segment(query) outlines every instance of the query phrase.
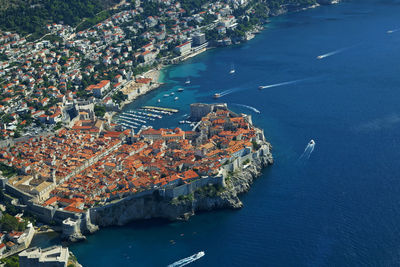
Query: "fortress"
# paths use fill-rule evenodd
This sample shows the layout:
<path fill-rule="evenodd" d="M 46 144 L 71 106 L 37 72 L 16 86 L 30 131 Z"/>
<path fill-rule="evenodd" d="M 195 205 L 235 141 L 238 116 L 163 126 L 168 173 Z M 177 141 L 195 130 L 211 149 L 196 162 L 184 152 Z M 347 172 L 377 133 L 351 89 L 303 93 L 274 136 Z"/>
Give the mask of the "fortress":
<path fill-rule="evenodd" d="M 205 104 L 197 103 L 191 105 L 191 118 L 199 120 L 192 132 L 179 129 L 143 129 L 136 134 L 128 132 L 106 132 L 90 136 L 85 133 L 85 143 L 73 142 L 68 140 L 82 140 L 80 133 L 67 131 L 60 135 L 41 140 L 41 146 L 54 148 L 59 144 L 70 144 L 64 149 L 73 151 L 85 160 L 71 162 L 72 169 L 64 170 L 63 152 L 53 155 L 50 162 L 41 152 L 35 152 L 35 143 L 27 149 L 25 145 L 17 144 L 13 151 L 18 151 L 23 157 L 15 164 L 24 168 L 22 175 L 11 178 L 5 185 L 7 193 L 14 197 L 13 202 L 16 206 L 35 215 L 44 222 L 62 224 L 64 236 L 73 241 L 83 239 L 83 234 L 91 233 L 97 230 L 97 226 L 120 225 L 136 219 L 159 218 L 177 219 L 186 218 L 198 210 L 232 207 L 236 208 L 242 205 L 236 194 L 246 191 L 254 178 L 259 175 L 262 167 L 272 163 L 271 147 L 265 139 L 263 131 L 252 124 L 251 115 L 237 114 L 229 110 L 226 104 Z M 33 182 L 46 184 L 43 188 L 44 192 L 32 188 Z M 83 153 L 80 149 L 86 149 L 90 146 L 93 156 Z M 40 153 L 37 157 L 41 161 L 31 161 L 35 153 Z M 7 150 L 1 154 L 7 158 Z M 52 172 L 46 175 L 46 170 Z M 51 142 L 51 146 L 46 145 Z"/>

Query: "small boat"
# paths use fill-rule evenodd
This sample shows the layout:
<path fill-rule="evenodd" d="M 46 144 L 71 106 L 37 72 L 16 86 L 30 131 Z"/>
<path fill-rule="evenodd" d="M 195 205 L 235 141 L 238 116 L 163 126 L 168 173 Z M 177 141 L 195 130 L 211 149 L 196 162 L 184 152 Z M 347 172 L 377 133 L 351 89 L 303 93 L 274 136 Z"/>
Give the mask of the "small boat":
<path fill-rule="evenodd" d="M 177 97 L 175 97 L 174 100 L 176 101 L 180 98 Z"/>
<path fill-rule="evenodd" d="M 185 258 L 182 259 L 173 263 L 168 265 L 167 267 L 173 267 L 180 266 L 184 266 L 189 264 L 200 259 L 201 258 L 205 255 L 204 251 L 201 251 L 189 257 Z M 174 242 L 169 241 L 172 243 L 170 244 L 175 244 L 175 240 Z M 180 235 L 183 236 L 183 234 Z"/>
<path fill-rule="evenodd" d="M 171 92 L 170 95 L 174 95 L 174 92 Z"/>
<path fill-rule="evenodd" d="M 184 90 L 183 88 L 180 88 L 176 91 L 181 92 L 185 91 Z"/>
<path fill-rule="evenodd" d="M 315 145 L 315 141 L 312 139 L 309 143 L 309 145 Z"/>
<path fill-rule="evenodd" d="M 233 64 L 229 73 L 232 74 L 236 73 L 235 72 L 235 71 Z"/>
<path fill-rule="evenodd" d="M 317 55 L 317 59 L 323 59 L 325 57 L 323 55 L 319 55 L 318 57 Z"/>
<path fill-rule="evenodd" d="M 170 95 L 168 94 L 164 94 L 164 97 L 168 97 Z"/>
<path fill-rule="evenodd" d="M 264 89 L 264 86 L 259 86 L 260 91 L 261 90 Z"/>
<path fill-rule="evenodd" d="M 158 99 L 157 102 L 160 103 L 161 101 L 162 100 Z"/>
<path fill-rule="evenodd" d="M 190 84 L 191 82 L 189 78 L 185 81 L 185 84 Z"/>
<path fill-rule="evenodd" d="M 216 98 L 220 98 L 221 96 L 221 94 L 219 93 L 215 93 L 213 97 Z"/>

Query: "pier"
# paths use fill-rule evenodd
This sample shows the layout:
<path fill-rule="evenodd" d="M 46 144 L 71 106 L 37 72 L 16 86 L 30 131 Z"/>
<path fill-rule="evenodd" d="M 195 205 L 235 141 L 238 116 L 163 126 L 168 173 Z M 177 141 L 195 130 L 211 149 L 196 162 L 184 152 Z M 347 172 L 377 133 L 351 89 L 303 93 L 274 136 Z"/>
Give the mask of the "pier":
<path fill-rule="evenodd" d="M 176 113 L 180 111 L 177 109 L 167 108 L 161 107 L 147 106 L 143 106 L 142 109 L 150 109 L 169 112 Z"/>

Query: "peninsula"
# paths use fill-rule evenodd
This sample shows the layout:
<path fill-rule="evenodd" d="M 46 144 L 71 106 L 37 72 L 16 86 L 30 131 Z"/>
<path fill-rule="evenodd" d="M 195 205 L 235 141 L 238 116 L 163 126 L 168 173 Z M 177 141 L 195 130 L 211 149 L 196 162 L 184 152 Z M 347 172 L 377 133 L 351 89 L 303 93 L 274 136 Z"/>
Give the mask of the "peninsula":
<path fill-rule="evenodd" d="M 163 129 L 143 128 L 135 134 L 133 130 L 117 131 L 113 129 L 107 130 L 85 127 L 60 131 L 56 134 L 16 143 L 11 147 L 3 148 L 0 154 L 2 163 L 18 170 L 18 174 L 4 182 L 5 190 L 15 207 L 46 223 L 62 226 L 63 236 L 72 241 L 84 239 L 83 234 L 95 232 L 99 226 L 122 225 L 132 220 L 156 218 L 165 218 L 173 220 L 186 219 L 197 211 L 221 208 L 239 208 L 243 206 L 237 195 L 248 190 L 254 178 L 258 176 L 262 168 L 273 162 L 270 145 L 265 139 L 263 130 L 254 126 L 250 115 L 233 113 L 225 104 L 205 104 L 197 103 L 191 105 L 191 119 L 197 122 L 191 131 L 185 131 L 179 128 L 171 129 Z"/>

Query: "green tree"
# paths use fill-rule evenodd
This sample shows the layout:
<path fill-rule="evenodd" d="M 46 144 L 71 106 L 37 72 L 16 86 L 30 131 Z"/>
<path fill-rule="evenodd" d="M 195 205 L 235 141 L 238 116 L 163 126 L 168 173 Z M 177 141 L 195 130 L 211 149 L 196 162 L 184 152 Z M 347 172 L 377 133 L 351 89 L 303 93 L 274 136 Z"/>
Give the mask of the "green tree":
<path fill-rule="evenodd" d="M 96 105 L 94 107 L 94 111 L 96 116 L 101 118 L 104 117 L 104 116 L 106 112 L 106 110 L 104 106 Z"/>
<path fill-rule="evenodd" d="M 13 230 L 18 231 L 22 231 L 26 229 L 26 222 L 18 222 L 18 219 L 13 216 L 9 214 L 4 214 L 2 218 L 0 220 L 1 230 L 4 231 L 10 232 Z"/>
<path fill-rule="evenodd" d="M 19 265 L 19 258 L 17 254 L 14 255 L 0 260 L 3 263 L 5 263 L 5 267 L 18 267 Z"/>

